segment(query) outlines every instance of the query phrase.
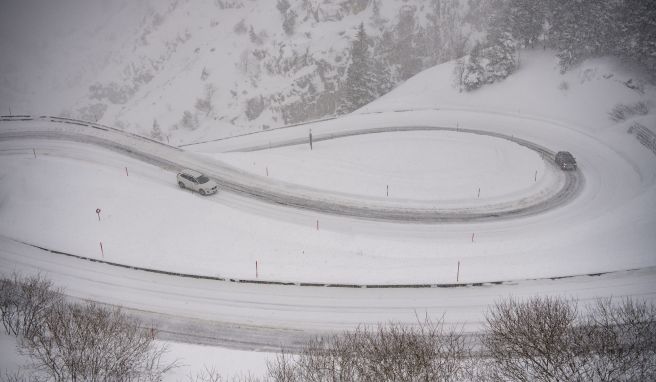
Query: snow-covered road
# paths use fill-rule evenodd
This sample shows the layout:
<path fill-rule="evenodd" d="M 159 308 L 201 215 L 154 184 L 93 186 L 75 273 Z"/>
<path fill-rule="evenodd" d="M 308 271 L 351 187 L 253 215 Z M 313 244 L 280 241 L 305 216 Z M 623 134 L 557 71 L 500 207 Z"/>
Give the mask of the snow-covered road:
<path fill-rule="evenodd" d="M 656 224 L 655 171 L 651 154 L 633 150 L 633 138 L 618 133 L 613 144 L 572 127 L 517 117 L 481 115 L 469 112 L 427 111 L 350 117 L 312 125 L 317 140 L 352 135 L 355 125 L 362 131 L 379 133 L 418 126 L 457 126 L 449 130 L 483 133 L 521 143 L 549 155 L 562 148 L 575 152 L 583 175 L 556 171 L 549 160 L 544 182 L 536 182 L 538 197 L 522 203 L 550 200 L 547 205 L 532 204 L 534 214 L 518 214 L 512 218 L 442 224 L 416 224 L 411 217 L 433 201 L 383 198 L 336 192 L 323 192 L 312 184 L 292 184 L 223 163 L 213 155 L 234 151 L 258 153 L 251 149 L 303 141 L 306 129 L 283 129 L 196 146 L 194 154 L 99 126 L 83 126 L 45 118 L 34 121 L 13 121 L 0 124 L 1 185 L 0 192 L 0 265 L 3 272 L 42 272 L 64 287 L 71 297 L 125 306 L 161 329 L 167 338 L 248 349 L 294 348 L 309 336 L 353 327 L 359 324 L 390 321 L 415 322 L 417 315 L 443 316 L 450 323 L 463 323 L 467 331 L 479 330 L 487 306 L 502 296 L 563 295 L 586 300 L 601 296 L 636 296 L 648 299 L 656 298 Z M 337 288 L 247 284 L 179 277 L 123 268 L 47 252 L 21 242 L 99 260 L 98 240 L 105 241 L 105 260 L 144 268 L 225 278 L 342 284 L 447 284 L 456 282 L 456 263 L 463 266 L 457 282 L 471 286 L 451 288 Z M 172 182 L 172 171 L 184 166 L 199 169 L 220 180 L 225 189 L 232 190 L 206 199 L 179 191 Z M 317 205 L 368 211 L 367 220 L 355 219 L 343 210 L 315 209 Z M 408 222 L 387 222 L 380 214 L 400 211 Z M 94 222 L 94 209 L 103 203 L 103 222 Z M 433 208 L 422 222 L 440 223 Z M 466 204 L 457 207 L 467 213 L 481 213 L 480 206 L 468 210 Z M 257 276 L 252 268 L 257 259 L 261 267 Z M 131 178 L 122 173 L 123 166 L 130 168 Z M 298 200 L 311 204 L 295 209 Z"/>
<path fill-rule="evenodd" d="M 433 200 L 428 201 L 387 199 L 377 199 L 367 196 L 331 192 L 297 184 L 288 184 L 247 173 L 220 161 L 190 155 L 186 152 L 132 135 L 127 135 L 106 127 L 89 123 L 55 118 L 37 118 L 33 120 L 27 117 L 12 129 L 0 132 L 0 140 L 43 139 L 57 139 L 97 145 L 124 153 L 146 162 L 168 169 L 192 168 L 201 170 L 216 180 L 222 189 L 270 203 L 328 214 L 384 221 L 423 223 L 455 223 L 478 222 L 535 215 L 567 203 L 576 196 L 583 186 L 584 178 L 580 171 L 562 172 L 553 161 L 554 151 L 530 141 L 499 133 L 481 130 L 431 126 L 395 126 L 354 129 L 316 136 L 316 142 L 359 135 L 405 131 L 453 132 L 486 136 L 507 140 L 534 151 L 542 158 L 551 177 L 542 187 L 534 187 L 525 194 L 515 195 L 510 199 L 491 201 L 481 204 L 470 198 L 450 206 L 443 201 Z M 307 142 L 297 139 L 276 142 L 273 147 L 282 147 Z M 257 145 L 238 149 L 243 152 L 263 150 L 269 146 Z"/>
<path fill-rule="evenodd" d="M 53 254 L 0 237 L 0 268 L 4 270 L 12 269 L 25 274 L 40 273 L 66 288 L 66 293 L 74 299 L 91 300 L 122 306 L 161 331 L 161 339 L 223 346 L 233 348 L 277 351 L 282 347 L 289 350 L 297 350 L 307 339 L 325 333 L 353 328 L 361 324 L 373 324 L 393 321 L 414 324 L 427 315 L 435 320 L 444 317 L 446 324 L 463 327 L 464 331 L 475 332 L 480 329 L 488 306 L 503 296 L 511 295 L 520 298 L 538 295 L 565 296 L 579 299 L 583 304 L 599 296 L 613 296 L 618 298 L 629 296 L 651 300 L 656 299 L 656 267 L 630 271 L 623 271 L 597 276 L 583 276 L 559 279 L 525 280 L 499 285 L 486 285 L 450 288 L 350 288 L 310 287 L 246 284 L 177 277 L 116 267 Z"/>

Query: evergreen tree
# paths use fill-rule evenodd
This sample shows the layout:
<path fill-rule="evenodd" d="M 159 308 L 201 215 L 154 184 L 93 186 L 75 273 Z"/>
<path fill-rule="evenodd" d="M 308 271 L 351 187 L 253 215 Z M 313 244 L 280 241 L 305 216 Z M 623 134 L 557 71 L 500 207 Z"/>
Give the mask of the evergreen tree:
<path fill-rule="evenodd" d="M 253 26 L 250 26 L 249 31 L 249 38 L 251 42 L 257 45 L 261 45 L 263 42 L 261 38 L 255 32 Z"/>
<path fill-rule="evenodd" d="M 512 32 L 515 29 L 512 21 L 513 11 L 511 6 L 504 7 L 501 3 L 491 15 L 487 40 L 488 40 L 488 47 L 481 52 L 481 56 L 486 59 L 485 68 L 486 82 L 491 83 L 505 78 L 515 71 L 517 64 L 515 59 L 516 47 Z M 531 41 L 532 37 L 524 41 Z"/>
<path fill-rule="evenodd" d="M 481 47 L 480 43 L 477 43 L 472 50 L 465 65 L 462 82 L 466 91 L 470 91 L 481 87 L 486 82 L 485 71 L 481 62 Z"/>
<path fill-rule="evenodd" d="M 379 97 L 391 91 L 394 86 L 392 79 L 391 71 L 389 65 L 382 59 L 374 55 L 373 64 L 373 71 L 375 87 L 375 98 Z"/>
<path fill-rule="evenodd" d="M 156 140 L 161 141 L 163 140 L 162 132 L 161 130 L 158 122 L 157 119 L 154 119 L 152 128 L 151 133 L 151 137 Z"/>
<path fill-rule="evenodd" d="M 617 29 L 623 32 L 617 34 L 614 42 L 613 53 L 626 58 L 632 59 L 646 66 L 655 78 L 656 76 L 656 6 L 653 0 L 624 0 L 613 13 L 616 17 L 617 21 Z"/>
<path fill-rule="evenodd" d="M 463 21 L 459 11 L 459 2 L 456 0 L 431 0 L 430 7 L 430 11 L 427 15 L 428 21 L 426 35 L 429 52 L 425 53 L 430 53 L 429 64 L 434 65 L 445 62 L 449 60 L 461 57 L 466 54 L 465 49 L 468 37 L 463 32 L 462 25 Z"/>
<path fill-rule="evenodd" d="M 491 46 L 485 49 L 482 53 L 482 55 L 487 61 L 485 66 L 486 82 L 491 83 L 504 79 L 514 72 L 516 68 L 516 64 L 515 55 L 516 51 L 515 47 L 515 43 L 510 33 L 507 32 L 497 37 Z"/>
<path fill-rule="evenodd" d="M 376 98 L 377 94 L 376 87 L 376 79 L 373 73 L 373 66 L 371 57 L 369 51 L 369 42 L 364 28 L 364 24 L 361 23 L 357 33 L 355 41 L 353 41 L 350 51 L 351 57 L 351 61 L 347 71 L 346 83 L 344 85 L 344 96 L 341 104 L 338 109 L 338 114 L 344 114 L 355 110 L 363 106 Z"/>
<path fill-rule="evenodd" d="M 296 12 L 292 10 L 288 10 L 283 16 L 283 23 L 282 25 L 283 29 L 287 35 L 292 35 L 294 32 L 296 24 L 296 20 L 297 16 Z"/>
<path fill-rule="evenodd" d="M 284 16 L 284 15 L 291 6 L 288 0 L 278 0 L 276 6 L 280 13 Z"/>
<path fill-rule="evenodd" d="M 393 57 L 394 61 L 398 66 L 399 76 L 401 80 L 406 80 L 419 72 L 422 68 L 421 61 L 418 56 L 417 44 L 416 43 L 417 32 L 415 16 L 416 8 L 409 5 L 403 5 L 399 11 L 399 20 L 396 27 L 395 34 L 395 46 L 393 52 Z"/>
<path fill-rule="evenodd" d="M 539 1 L 531 0 L 510 0 L 508 7 L 508 17 L 505 21 L 509 24 L 511 33 L 521 42 L 524 47 L 533 47 L 535 43 L 543 33 L 544 17 L 543 7 Z"/>

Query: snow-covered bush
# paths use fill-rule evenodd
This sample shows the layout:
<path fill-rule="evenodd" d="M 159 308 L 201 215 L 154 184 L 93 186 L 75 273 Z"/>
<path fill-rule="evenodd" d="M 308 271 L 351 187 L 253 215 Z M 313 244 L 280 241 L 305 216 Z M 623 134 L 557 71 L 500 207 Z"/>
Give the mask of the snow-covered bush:
<path fill-rule="evenodd" d="M 477 89 L 486 84 L 497 82 L 506 78 L 516 70 L 516 63 L 514 55 L 515 51 L 515 47 L 511 40 L 504 41 L 484 48 L 479 43 L 474 47 L 469 56 L 462 60 L 458 68 L 458 63 L 454 72 L 454 83 L 461 85 L 465 90 L 469 91 Z"/>
<path fill-rule="evenodd" d="M 215 0 L 215 4 L 221 9 L 223 9 L 242 8 L 243 4 L 242 0 Z"/>
<path fill-rule="evenodd" d="M 196 129 L 199 125 L 198 117 L 189 111 L 187 110 L 183 112 L 183 116 L 180 123 L 182 127 L 192 130 Z"/>
<path fill-rule="evenodd" d="M 144 329 L 136 319 L 129 318 L 118 309 L 105 308 L 92 303 L 82 304 L 57 304 L 50 307 L 41 325 L 19 341 L 20 352 L 31 358 L 38 373 L 58 381 L 161 381 L 162 375 L 176 365 L 162 363 L 161 358 L 166 351 L 165 347 L 154 343 L 154 331 Z"/>
<path fill-rule="evenodd" d="M 464 70 L 462 74 L 462 83 L 465 90 L 470 91 L 481 87 L 486 81 L 486 75 L 484 65 L 482 61 L 480 44 L 477 44 L 471 52 L 464 64 Z"/>
<path fill-rule="evenodd" d="M 253 120 L 260 116 L 260 115 L 264 110 L 266 106 L 264 98 L 262 96 L 258 96 L 248 99 L 246 102 L 246 106 L 245 111 L 246 115 L 249 120 Z"/>
<path fill-rule="evenodd" d="M 239 35 L 244 34 L 248 31 L 248 28 L 246 26 L 245 21 L 246 20 L 242 19 L 233 27 L 233 31 Z"/>
<path fill-rule="evenodd" d="M 268 364 L 269 375 L 275 382 L 318 381 L 461 381 L 470 380 L 470 373 L 475 370 L 470 363 L 473 359 L 469 357 L 472 345 L 460 331 L 446 329 L 440 321 L 436 322 L 427 319 L 412 326 L 397 324 L 380 325 L 374 328 L 360 327 L 353 331 L 309 342 L 299 356 L 290 356 L 284 353 Z"/>
<path fill-rule="evenodd" d="M 609 116 L 612 121 L 617 122 L 621 122 L 626 120 L 636 115 L 645 115 L 649 113 L 649 106 L 644 102 L 638 102 L 631 105 L 622 104 L 618 104 L 609 112 Z"/>

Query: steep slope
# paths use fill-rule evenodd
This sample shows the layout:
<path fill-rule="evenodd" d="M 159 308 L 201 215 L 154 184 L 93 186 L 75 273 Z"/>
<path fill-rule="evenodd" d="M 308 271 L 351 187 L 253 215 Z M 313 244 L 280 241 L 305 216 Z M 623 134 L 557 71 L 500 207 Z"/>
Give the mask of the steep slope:
<path fill-rule="evenodd" d="M 98 4 L 76 0 L 68 0 L 56 6 L 35 0 L 15 6 L 2 16 L 7 41 L 1 42 L 4 53 L 0 61 L 3 86 L 0 96 L 1 113 L 52 114 L 99 121 L 172 143 L 188 142 L 210 135 L 225 136 L 334 115 L 342 96 L 341 90 L 350 60 L 350 47 L 359 25 L 363 23 L 369 37 L 370 49 L 379 58 L 380 70 L 386 71 L 385 90 L 443 58 L 446 50 L 422 48 L 429 39 L 425 30 L 435 2 L 430 0 L 401 1 L 329 0 L 251 1 L 246 0 L 146 1 L 136 3 L 112 0 Z M 467 9 L 464 1 L 454 0 L 445 3 L 451 13 L 441 12 L 455 23 Z M 455 28 L 444 22 L 443 28 L 458 31 L 458 49 L 462 50 L 468 39 L 460 30 L 470 29 L 464 21 Z M 422 52 L 423 56 L 407 54 L 410 48 Z M 406 48 L 405 53 L 395 51 L 400 47 Z"/>

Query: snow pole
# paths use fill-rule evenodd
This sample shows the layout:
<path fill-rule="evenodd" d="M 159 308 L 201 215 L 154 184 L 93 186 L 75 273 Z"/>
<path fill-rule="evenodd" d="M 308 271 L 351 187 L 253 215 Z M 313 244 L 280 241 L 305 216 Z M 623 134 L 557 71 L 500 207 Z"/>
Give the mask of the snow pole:
<path fill-rule="evenodd" d="M 387 185 L 386 188 L 386 195 L 388 198 L 389 194 L 389 185 Z"/>
<path fill-rule="evenodd" d="M 125 167 L 126 176 L 129 176 L 128 169 L 129 168 Z"/>
<path fill-rule="evenodd" d="M 537 175 L 538 171 L 536 169 L 534 179 L 535 183 L 537 180 Z"/>
<path fill-rule="evenodd" d="M 256 278 L 260 277 L 259 276 L 258 263 L 257 259 L 255 262 Z"/>
<path fill-rule="evenodd" d="M 472 244 L 474 241 L 474 239 L 475 233 L 472 233 L 471 240 Z"/>
<path fill-rule="evenodd" d="M 481 190 L 479 186 L 478 190 L 478 194 L 477 198 L 480 198 L 480 194 Z"/>
<path fill-rule="evenodd" d="M 100 243 L 101 257 L 105 258 L 104 257 L 104 252 L 102 243 L 100 240 Z"/>
<path fill-rule="evenodd" d="M 269 176 L 268 167 L 267 165 L 266 167 L 266 176 L 268 177 Z"/>
<path fill-rule="evenodd" d="M 317 218 L 316 223 L 316 230 L 319 231 L 319 221 Z"/>
<path fill-rule="evenodd" d="M 458 261 L 457 264 L 457 277 L 456 281 L 458 284 L 459 280 L 459 275 L 460 265 L 460 261 Z"/>
<path fill-rule="evenodd" d="M 313 145 L 312 132 L 310 128 L 309 133 L 309 139 L 310 149 L 313 150 Z"/>
<path fill-rule="evenodd" d="M 34 147 L 33 150 L 34 157 L 36 160 L 36 153 Z"/>

